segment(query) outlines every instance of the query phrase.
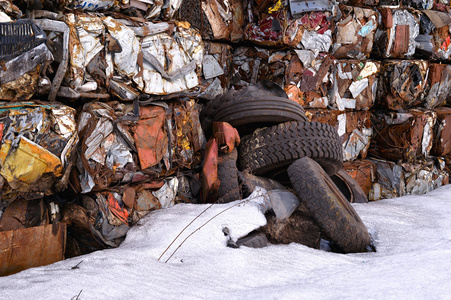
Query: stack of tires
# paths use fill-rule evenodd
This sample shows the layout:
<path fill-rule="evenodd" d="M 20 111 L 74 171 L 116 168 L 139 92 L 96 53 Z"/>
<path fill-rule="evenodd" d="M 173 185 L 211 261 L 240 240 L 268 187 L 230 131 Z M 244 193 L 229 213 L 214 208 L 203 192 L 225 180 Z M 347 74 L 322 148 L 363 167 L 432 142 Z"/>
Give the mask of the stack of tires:
<path fill-rule="evenodd" d="M 343 252 L 364 252 L 370 249 L 371 239 L 365 226 L 349 202 L 367 202 L 366 196 L 358 185 L 342 168 L 343 155 L 341 142 L 335 128 L 327 124 L 316 122 L 309 122 L 301 105 L 288 99 L 284 91 L 274 84 L 264 82 L 238 91 L 231 91 L 222 95 L 207 103 L 201 113 L 202 126 L 207 134 L 211 129 L 212 122 L 227 122 L 237 129 L 241 137 L 241 142 L 237 153 L 223 154 L 218 163 L 218 177 L 221 182 L 218 195 L 219 201 L 226 202 L 241 199 L 242 195 L 238 193 L 228 193 L 228 191 L 240 191 L 239 173 L 246 171 L 252 174 L 273 179 L 294 191 L 303 205 L 309 210 L 313 218 L 321 228 L 322 232 Z"/>

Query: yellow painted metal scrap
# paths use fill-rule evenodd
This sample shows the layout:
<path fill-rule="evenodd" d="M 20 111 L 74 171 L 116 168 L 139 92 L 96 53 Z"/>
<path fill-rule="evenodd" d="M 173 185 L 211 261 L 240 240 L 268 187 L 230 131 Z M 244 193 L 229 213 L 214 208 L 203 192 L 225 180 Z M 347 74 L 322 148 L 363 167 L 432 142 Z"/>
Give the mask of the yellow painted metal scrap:
<path fill-rule="evenodd" d="M 38 181 L 44 173 L 53 173 L 57 177 L 62 175 L 63 168 L 60 159 L 56 156 L 42 147 L 23 137 L 21 137 L 18 147 L 5 156 L 5 151 L 10 147 L 2 147 L 0 150 L 0 157 L 5 157 L 1 168 L 0 173 L 8 182 L 12 187 L 20 191 L 29 191 L 30 187 L 38 183 Z"/>

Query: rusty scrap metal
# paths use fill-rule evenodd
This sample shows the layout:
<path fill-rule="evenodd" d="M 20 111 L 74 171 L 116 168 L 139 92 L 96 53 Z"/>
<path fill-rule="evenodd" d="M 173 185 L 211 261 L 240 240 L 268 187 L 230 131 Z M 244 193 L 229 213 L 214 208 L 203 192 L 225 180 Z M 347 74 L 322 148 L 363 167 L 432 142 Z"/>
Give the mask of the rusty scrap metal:
<path fill-rule="evenodd" d="M 382 22 L 376 32 L 374 40 L 373 54 L 380 57 L 387 58 L 411 58 L 415 54 L 416 46 L 415 39 L 418 37 L 420 28 L 419 19 L 417 12 L 405 9 L 394 9 L 386 7 L 381 7 L 379 10 L 382 17 Z"/>
<path fill-rule="evenodd" d="M 380 99 L 378 106 L 392 110 L 404 109 L 413 107 L 423 105 L 425 94 L 427 89 L 428 67 L 429 63 L 425 60 L 388 60 L 383 63 L 382 70 L 383 81 L 378 85 L 379 89 L 378 99 L 379 97 Z"/>
<path fill-rule="evenodd" d="M 451 151 L 451 108 L 447 107 L 441 107 L 433 110 L 437 115 L 437 121 L 434 127 L 434 131 L 433 146 L 431 150 L 431 154 L 438 156 L 443 156 L 449 154 Z"/>
<path fill-rule="evenodd" d="M 363 59 L 368 58 L 372 50 L 374 35 L 378 26 L 377 14 L 374 10 L 370 9 L 340 5 L 340 8 L 342 16 L 335 26 L 334 40 L 334 44 L 331 51 L 335 58 L 346 58 Z"/>
<path fill-rule="evenodd" d="M 371 156 L 395 161 L 399 160 L 412 163 L 420 158 L 428 156 L 433 144 L 433 134 L 434 126 L 437 117 L 435 113 L 431 111 L 425 111 L 417 109 L 412 109 L 407 112 L 398 112 L 374 113 L 372 118 L 373 130 L 373 135 L 369 152 Z"/>
<path fill-rule="evenodd" d="M 217 140 L 218 144 L 218 149 L 223 152 L 227 153 L 231 153 L 235 147 L 240 144 L 240 137 L 238 131 L 234 128 L 227 122 L 213 122 L 213 137 Z"/>
<path fill-rule="evenodd" d="M 351 161 L 359 158 L 364 159 L 367 155 L 370 144 L 372 133 L 373 133 L 371 123 L 371 113 L 368 111 L 341 111 L 335 110 L 331 111 L 324 109 L 306 109 L 306 115 L 309 121 L 314 122 L 319 122 L 328 124 L 336 128 L 343 146 L 343 161 Z"/>
<path fill-rule="evenodd" d="M 59 104 L 41 104 L 33 102 L 22 103 L 1 103 L 0 112 L 3 116 L 3 135 L 0 150 L 0 156 L 1 166 L 0 173 L 7 182 L 3 187 L 3 191 L 34 192 L 44 192 L 51 193 L 50 189 L 57 183 L 62 188 L 66 187 L 68 178 L 64 175 L 71 171 L 72 162 L 75 158 L 75 148 L 78 142 L 78 136 L 76 132 L 75 115 L 75 109 Z M 13 197 L 14 193 L 9 195 Z"/>
<path fill-rule="evenodd" d="M 63 50 L 62 59 L 59 64 L 57 71 L 53 80 L 51 86 L 48 99 L 51 101 L 55 100 L 62 81 L 66 73 L 69 57 L 68 51 L 69 47 L 69 27 L 63 22 L 53 20 L 43 19 L 37 19 L 33 21 L 44 30 L 50 31 L 63 32 Z"/>
<path fill-rule="evenodd" d="M 343 163 L 343 169 L 357 182 L 364 192 L 368 198 L 373 185 L 376 181 L 376 171 L 377 169 L 376 164 L 367 159 L 356 159 L 358 160 L 348 161 Z"/>
<path fill-rule="evenodd" d="M 451 85 L 451 65 L 447 65 L 435 63 L 431 63 L 429 67 L 428 86 L 427 96 L 425 98 L 425 107 L 429 109 L 433 109 L 440 106 L 447 104 L 451 99 L 450 95 Z"/>
<path fill-rule="evenodd" d="M 201 175 L 202 181 L 202 202 L 205 203 L 211 202 L 216 200 L 220 183 L 217 172 L 218 166 L 218 143 L 215 138 L 211 138 L 208 142 L 205 148 L 205 152 L 204 159 L 202 163 L 202 171 Z"/>
<path fill-rule="evenodd" d="M 377 87 L 380 80 L 380 62 L 369 60 L 365 61 L 351 60 L 337 60 L 334 67 L 333 86 L 330 94 L 330 107 L 342 110 L 348 109 L 365 110 L 372 108 L 376 101 L 376 97 Z"/>
<path fill-rule="evenodd" d="M 62 223 L 57 223 L 28 228 L 6 231 L 0 231 L 0 276 L 13 274 L 29 268 L 51 264 L 64 259 L 64 255 L 66 240 L 66 224 Z"/>
<path fill-rule="evenodd" d="M 404 175 L 402 171 L 402 167 L 394 162 L 390 161 L 386 161 L 377 159 L 370 159 L 371 162 L 375 164 L 377 168 L 376 181 L 372 186 L 372 188 L 369 193 L 369 200 L 371 201 L 400 197 L 405 195 L 405 186 Z"/>
<path fill-rule="evenodd" d="M 451 23 L 451 18 L 448 13 L 444 12 L 427 9 L 422 11 L 420 17 L 420 33 L 416 39 L 417 47 L 416 56 L 431 58 L 435 60 L 449 60 L 451 52 L 450 41 L 450 33 L 449 31 Z"/>
<path fill-rule="evenodd" d="M 141 107 L 140 114 L 140 118 L 134 131 L 134 137 L 135 141 L 141 168 L 144 169 L 154 166 L 160 162 L 167 151 L 168 147 L 168 136 L 165 129 L 165 123 L 166 113 L 164 108 L 156 106 Z"/>

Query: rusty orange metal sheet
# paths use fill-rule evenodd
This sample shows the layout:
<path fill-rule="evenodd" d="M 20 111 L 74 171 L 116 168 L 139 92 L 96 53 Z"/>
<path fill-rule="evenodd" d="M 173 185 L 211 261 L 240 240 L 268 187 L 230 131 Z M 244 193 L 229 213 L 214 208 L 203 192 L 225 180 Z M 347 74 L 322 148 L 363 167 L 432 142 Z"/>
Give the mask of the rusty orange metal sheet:
<path fill-rule="evenodd" d="M 384 61 L 382 69 L 384 70 L 382 87 L 384 91 L 378 102 L 383 108 L 387 108 L 391 110 L 397 110 L 404 109 L 421 105 L 424 101 L 425 88 L 427 81 L 429 62 L 425 60 L 397 60 L 393 59 Z"/>
<path fill-rule="evenodd" d="M 397 25 L 396 28 L 395 34 L 394 45 L 392 51 L 393 56 L 396 57 L 403 57 L 405 53 L 407 53 L 409 46 L 409 25 Z"/>
<path fill-rule="evenodd" d="M 140 163 L 142 170 L 153 166 L 160 162 L 164 155 L 168 150 L 168 139 L 164 124 L 166 113 L 164 108 L 156 106 L 150 106 L 140 108 L 140 116 L 141 118 L 136 127 L 134 137 Z"/>
<path fill-rule="evenodd" d="M 29 200 L 21 199 L 17 199 L 6 207 L 0 219 L 0 231 L 10 231 L 20 229 L 33 227 L 45 225 L 49 224 L 50 222 L 47 204 L 45 203 L 44 199 L 37 199 Z"/>
<path fill-rule="evenodd" d="M 51 264 L 64 259 L 65 246 L 66 242 L 66 223 L 58 223 L 29 228 L 0 232 L 0 276 L 13 274 L 29 268 Z"/>
<path fill-rule="evenodd" d="M 392 28 L 393 26 L 393 15 L 391 9 L 386 7 L 384 7 L 378 9 L 382 16 L 382 22 L 386 29 L 387 28 Z"/>
<path fill-rule="evenodd" d="M 204 159 L 202 167 L 202 201 L 205 203 L 209 202 L 213 202 L 216 198 L 219 187 L 220 182 L 218 178 L 217 168 L 218 166 L 218 143 L 215 138 L 211 138 L 208 142 L 206 146 Z"/>
<path fill-rule="evenodd" d="M 375 113 L 372 117 L 372 122 L 374 130 L 374 134 L 371 141 L 371 145 L 368 152 L 370 156 L 394 161 L 415 162 L 420 158 L 428 155 L 432 146 L 432 134 L 434 118 L 434 114 L 429 111 L 424 111 L 412 109 L 402 113 Z"/>
<path fill-rule="evenodd" d="M 164 181 L 160 180 L 156 180 L 147 183 L 143 183 L 142 185 L 144 189 L 157 189 L 161 188 L 164 184 Z"/>
<path fill-rule="evenodd" d="M 298 87 L 296 85 L 292 84 L 287 84 L 284 89 L 289 99 L 302 105 L 300 98 L 300 91 Z"/>
<path fill-rule="evenodd" d="M 219 150 L 227 153 L 231 153 L 235 147 L 240 144 L 240 137 L 238 131 L 227 122 L 213 122 L 213 134 L 216 139 L 218 143 Z"/>
<path fill-rule="evenodd" d="M 123 193 L 122 200 L 126 207 L 131 209 L 132 207 L 133 209 L 135 198 L 136 192 L 134 188 L 133 187 L 129 187 L 125 189 Z"/>
<path fill-rule="evenodd" d="M 375 164 L 368 160 L 363 159 L 359 160 L 345 162 L 343 164 L 343 168 L 359 185 L 362 189 L 366 195 L 368 197 L 373 184 L 376 180 L 376 176 L 377 168 Z"/>
<path fill-rule="evenodd" d="M 207 17 L 213 32 L 214 38 L 219 40 L 222 39 L 227 39 L 230 35 L 230 29 L 222 18 L 219 10 L 217 2 L 208 0 L 202 3 L 202 9 Z"/>
<path fill-rule="evenodd" d="M 435 108 L 434 112 L 437 113 L 437 121 L 435 126 L 436 128 L 434 131 L 434 139 L 433 146 L 431 150 L 431 154 L 438 156 L 442 156 L 451 153 L 451 108 L 446 107 Z"/>
<path fill-rule="evenodd" d="M 137 193 L 134 209 L 139 212 L 145 211 L 149 211 L 155 209 L 160 209 L 162 206 L 159 200 L 153 195 L 151 191 L 147 190 L 140 191 L 142 192 Z"/>

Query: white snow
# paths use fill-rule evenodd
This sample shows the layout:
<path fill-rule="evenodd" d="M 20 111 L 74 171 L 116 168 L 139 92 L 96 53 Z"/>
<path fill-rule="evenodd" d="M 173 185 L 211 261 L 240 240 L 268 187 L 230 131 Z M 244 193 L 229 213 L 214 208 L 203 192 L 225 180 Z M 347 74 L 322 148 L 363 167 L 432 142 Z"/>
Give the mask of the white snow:
<path fill-rule="evenodd" d="M 31 269 L 6 277 L 0 277 L 0 299 L 72 299 L 109 299 L 451 299 L 451 184 L 421 196 L 408 196 L 363 204 L 353 204 L 375 240 L 377 253 L 339 254 L 313 249 L 299 244 L 273 245 L 259 249 L 242 247 L 237 249 L 227 247 L 223 230 L 226 226 L 235 239 L 264 224 L 266 220 L 260 210 L 262 197 L 258 195 L 246 201 L 211 206 L 180 204 L 171 208 L 154 211 L 141 220 L 139 224 L 130 230 L 126 239 L 119 248 L 101 251 L 63 261 L 50 265 Z M 195 219 L 193 223 L 189 226 L 159 260 L 160 256 L 184 227 Z M 176 248 L 192 232 L 186 240 L 174 254 Z M 194 218 L 208 208 L 198 219 Z"/>

